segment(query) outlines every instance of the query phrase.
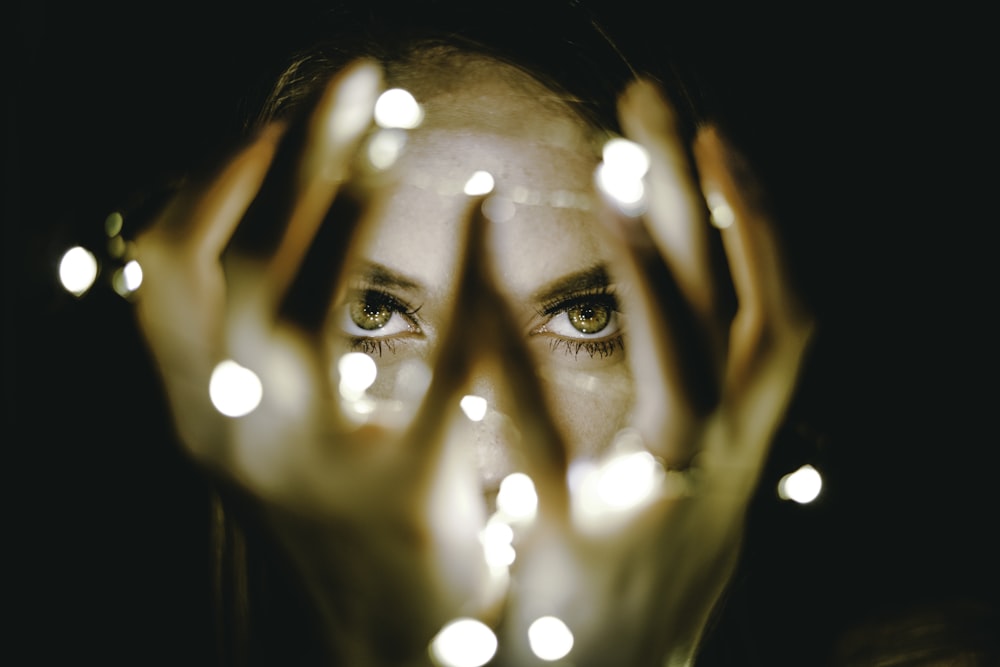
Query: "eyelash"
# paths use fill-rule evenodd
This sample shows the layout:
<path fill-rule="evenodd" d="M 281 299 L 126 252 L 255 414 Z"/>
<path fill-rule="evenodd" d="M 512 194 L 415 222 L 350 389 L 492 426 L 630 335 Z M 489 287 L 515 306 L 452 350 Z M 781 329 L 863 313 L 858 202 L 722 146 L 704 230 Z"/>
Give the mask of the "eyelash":
<path fill-rule="evenodd" d="M 403 317 L 419 332 L 419 326 L 415 320 L 415 316 L 422 306 L 412 308 L 400 299 L 382 290 L 369 288 L 360 288 L 353 291 L 343 307 L 349 308 L 353 304 L 360 302 L 369 303 L 374 303 L 388 307 L 390 311 Z M 381 357 L 385 348 L 394 355 L 398 338 L 391 336 L 367 336 L 349 335 L 348 343 L 351 350 L 363 352 L 370 355 Z M 347 316 L 351 317 L 348 310 Z"/>
<path fill-rule="evenodd" d="M 624 335 L 620 333 L 610 338 L 599 339 L 571 338 L 550 334 L 549 346 L 551 351 L 562 351 L 569 356 L 578 357 L 581 351 L 586 352 L 590 358 L 607 358 L 616 352 L 624 350 Z M 610 287 L 602 286 L 574 294 L 568 297 L 553 299 L 541 305 L 537 312 L 548 322 L 555 316 L 567 311 L 575 306 L 597 303 L 618 314 L 618 301 Z M 394 296 L 381 290 L 371 289 L 358 289 L 348 301 L 347 305 L 360 301 L 371 302 L 379 302 L 387 306 L 394 312 L 412 321 L 420 307 L 412 308 Z M 390 336 L 349 336 L 349 345 L 352 350 L 363 352 L 372 356 L 382 357 L 385 350 L 395 354 L 397 339 Z"/>
<path fill-rule="evenodd" d="M 538 310 L 538 315 L 546 318 L 546 324 L 556 316 L 569 310 L 575 306 L 599 303 L 615 314 L 619 314 L 619 303 L 611 286 L 602 286 L 575 293 L 568 297 L 560 297 L 544 303 Z M 625 349 L 623 333 L 619 333 L 613 337 L 600 339 L 570 338 L 550 334 L 549 347 L 551 351 L 561 350 L 567 355 L 578 357 L 581 351 L 586 352 L 590 357 L 603 359 Z M 535 330 L 540 333 L 539 329 L 546 325 Z"/>
<path fill-rule="evenodd" d="M 562 348 L 563 353 L 576 357 L 582 351 L 587 352 L 590 357 L 603 359 L 609 357 L 617 351 L 624 351 L 624 336 L 620 334 L 612 338 L 595 341 L 566 339 L 552 337 L 549 343 L 550 350 L 556 351 Z"/>

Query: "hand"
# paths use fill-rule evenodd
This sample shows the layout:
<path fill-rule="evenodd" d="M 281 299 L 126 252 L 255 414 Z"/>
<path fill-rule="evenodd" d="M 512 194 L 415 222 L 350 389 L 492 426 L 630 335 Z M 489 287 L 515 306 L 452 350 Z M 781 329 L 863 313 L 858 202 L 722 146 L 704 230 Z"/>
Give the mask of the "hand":
<path fill-rule="evenodd" d="M 528 644 L 528 627 L 541 616 L 554 616 L 566 624 L 576 640 L 571 657 L 577 666 L 619 664 L 633 667 L 689 664 L 711 612 L 733 572 L 742 539 L 745 513 L 774 435 L 792 395 L 814 325 L 794 293 L 773 226 L 734 169 L 739 159 L 712 127 L 701 130 L 694 145 L 695 169 L 676 130 L 673 111 L 651 83 L 638 81 L 621 98 L 619 110 L 625 135 L 649 151 L 646 212 L 638 219 L 613 211 L 610 237 L 618 256 L 612 270 L 624 286 L 623 302 L 637 401 L 632 428 L 623 435 L 633 454 L 643 447 L 677 474 L 647 469 L 653 484 L 649 495 L 624 508 L 604 507 L 586 484 L 567 489 L 565 468 L 538 457 L 531 472 L 541 498 L 535 523 L 519 536 L 502 651 L 505 666 L 541 664 Z M 529 401 L 521 401 L 521 416 L 533 414 L 524 448 L 568 451 L 554 425 Z M 721 237 L 737 302 L 735 315 L 726 312 L 722 278 L 711 268 L 709 208 L 722 226 Z M 589 479 L 597 479 L 605 468 L 596 467 Z"/>
<path fill-rule="evenodd" d="M 447 620 L 459 614 L 486 616 L 503 591 L 487 569 L 478 535 L 485 518 L 475 511 L 456 512 L 454 507 L 482 505 L 474 465 L 446 430 L 445 406 L 455 409 L 467 369 L 463 355 L 451 355 L 434 364 L 431 384 L 417 412 L 390 425 L 359 417 L 339 395 L 335 360 L 327 359 L 317 333 L 286 315 L 287 305 L 301 287 L 296 281 L 371 122 L 373 104 L 382 87 L 380 71 L 370 63 L 360 61 L 332 80 L 309 113 L 296 123 L 272 125 L 216 173 L 187 185 L 136 242 L 136 253 L 146 277 L 136 303 L 139 324 L 162 376 L 181 442 L 195 461 L 251 498 L 302 573 L 327 621 L 331 645 L 346 665 L 393 664 L 412 655 L 425 655 L 428 639 Z M 209 402 L 209 385 L 218 364 L 228 358 L 253 371 L 264 389 L 260 404 L 244 417 L 225 417 Z M 245 241 L 263 214 L 268 230 L 285 221 L 273 250 L 253 252 Z M 338 278 L 354 228 L 347 223 L 334 231 L 338 239 L 324 272 Z M 461 318 L 454 317 L 454 330 L 444 336 L 460 342 Z M 458 305 L 472 299 L 460 293 Z"/>

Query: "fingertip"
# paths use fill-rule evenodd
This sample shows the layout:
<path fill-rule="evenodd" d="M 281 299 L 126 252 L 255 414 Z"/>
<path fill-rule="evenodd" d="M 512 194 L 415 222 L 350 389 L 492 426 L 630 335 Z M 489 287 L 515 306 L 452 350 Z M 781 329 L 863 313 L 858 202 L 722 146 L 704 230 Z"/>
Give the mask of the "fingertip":
<path fill-rule="evenodd" d="M 619 98 L 618 108 L 619 118 L 626 133 L 640 139 L 642 134 L 670 130 L 675 127 L 677 120 L 676 112 L 659 84 L 647 77 L 640 77 L 630 82 Z"/>

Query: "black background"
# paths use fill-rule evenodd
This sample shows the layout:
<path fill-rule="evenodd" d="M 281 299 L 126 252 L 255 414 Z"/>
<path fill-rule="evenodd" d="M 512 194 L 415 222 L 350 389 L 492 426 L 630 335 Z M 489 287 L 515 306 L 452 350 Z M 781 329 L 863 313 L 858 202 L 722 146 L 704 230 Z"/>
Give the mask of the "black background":
<path fill-rule="evenodd" d="M 997 601 L 996 534 L 996 265 L 990 245 L 997 217 L 991 202 L 994 155 L 983 91 L 996 84 L 979 18 L 958 7 L 901 15 L 819 5 L 797 12 L 663 4 L 663 16 L 635 0 L 589 4 L 617 36 L 695 66 L 716 90 L 713 102 L 779 202 L 779 221 L 804 293 L 822 325 L 788 429 L 779 440 L 751 515 L 746 561 L 708 657 L 729 664 L 814 665 L 840 624 L 885 604 L 958 595 Z M 323 3 L 300 0 L 273 6 L 229 2 L 159 4 L 23 2 L 14 24 L 5 120 L 4 301 L 4 487 L 8 491 L 6 551 L 15 556 L 8 600 L 23 626 L 31 664 L 50 664 L 68 656 L 111 664 L 200 664 L 209 652 L 204 487 L 174 446 L 125 304 L 105 290 L 76 301 L 57 288 L 56 264 L 66 246 L 99 240 L 104 217 L 128 193 L 235 137 L 245 92 L 260 84 L 260 71 L 330 16 Z M 813 462 L 828 475 L 823 496 L 810 507 L 782 504 L 773 497 L 773 481 L 801 462 Z M 393 3 L 368 3 L 373 12 Z"/>

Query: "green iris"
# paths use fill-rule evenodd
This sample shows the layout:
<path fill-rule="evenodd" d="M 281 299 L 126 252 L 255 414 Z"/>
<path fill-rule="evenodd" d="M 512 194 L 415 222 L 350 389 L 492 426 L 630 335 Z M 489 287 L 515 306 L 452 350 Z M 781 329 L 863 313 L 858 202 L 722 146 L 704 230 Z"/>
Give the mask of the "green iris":
<path fill-rule="evenodd" d="M 611 309 L 605 304 L 591 302 L 572 306 L 566 312 L 569 320 L 573 327 L 584 334 L 593 334 L 602 331 L 609 323 L 611 316 Z"/>
<path fill-rule="evenodd" d="M 350 307 L 350 314 L 353 321 L 357 326 L 364 330 L 371 331 L 383 328 L 390 320 L 395 310 L 385 299 L 379 299 L 377 295 L 367 294 L 362 298 L 354 301 Z"/>

